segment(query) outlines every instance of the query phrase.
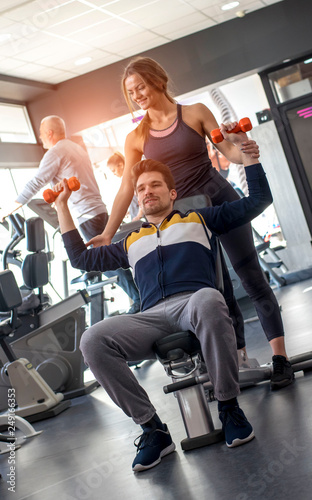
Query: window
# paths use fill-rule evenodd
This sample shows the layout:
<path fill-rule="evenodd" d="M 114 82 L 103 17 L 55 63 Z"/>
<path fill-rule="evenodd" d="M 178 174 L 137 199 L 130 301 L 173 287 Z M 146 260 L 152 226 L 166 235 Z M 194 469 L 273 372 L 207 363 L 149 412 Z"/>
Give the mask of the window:
<path fill-rule="evenodd" d="M 312 92 L 312 58 L 308 58 L 301 62 L 283 68 L 273 72 L 268 75 L 273 91 L 276 103 L 282 103 L 291 99 L 300 97 L 301 96 Z"/>
<path fill-rule="evenodd" d="M 31 125 L 27 111 L 25 106 L 5 103 L 0 103 L 0 142 L 21 143 L 27 143 L 34 144 L 37 142 Z"/>

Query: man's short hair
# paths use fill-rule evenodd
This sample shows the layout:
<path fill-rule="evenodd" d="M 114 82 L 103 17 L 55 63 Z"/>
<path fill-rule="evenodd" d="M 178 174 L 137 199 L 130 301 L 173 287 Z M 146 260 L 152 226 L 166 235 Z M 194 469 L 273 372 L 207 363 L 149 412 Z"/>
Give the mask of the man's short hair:
<path fill-rule="evenodd" d="M 41 124 L 47 123 L 46 124 L 47 128 L 51 129 L 57 136 L 61 136 L 61 137 L 65 136 L 66 132 L 66 128 L 65 121 L 60 117 L 56 115 L 50 115 L 45 117 L 41 120 Z"/>
<path fill-rule="evenodd" d="M 161 162 L 154 160 L 150 159 L 146 159 L 138 162 L 133 166 L 132 171 L 132 179 L 135 192 L 136 190 L 137 182 L 140 175 L 146 172 L 156 171 L 161 173 L 166 183 L 169 190 L 175 189 L 175 182 L 169 167 Z"/>

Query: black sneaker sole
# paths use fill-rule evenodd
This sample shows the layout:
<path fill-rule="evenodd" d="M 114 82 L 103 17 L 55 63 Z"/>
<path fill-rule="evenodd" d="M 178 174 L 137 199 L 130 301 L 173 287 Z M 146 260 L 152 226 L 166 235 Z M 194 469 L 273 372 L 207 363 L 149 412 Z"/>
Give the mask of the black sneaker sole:
<path fill-rule="evenodd" d="M 278 390 L 287 386 L 291 384 L 295 381 L 295 376 L 293 375 L 294 376 L 290 379 L 285 379 L 281 381 L 277 382 L 272 382 L 271 380 L 271 390 Z"/>

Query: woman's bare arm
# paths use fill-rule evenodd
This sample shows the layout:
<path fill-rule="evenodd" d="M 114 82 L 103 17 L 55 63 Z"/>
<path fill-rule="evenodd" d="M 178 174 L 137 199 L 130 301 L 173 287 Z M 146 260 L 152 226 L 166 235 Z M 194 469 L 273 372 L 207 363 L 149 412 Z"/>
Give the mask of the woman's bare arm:
<path fill-rule="evenodd" d="M 215 144 L 216 147 L 230 162 L 238 164 L 243 164 L 244 162 L 243 158 L 246 153 L 256 160 L 259 156 L 259 149 L 255 141 L 249 140 L 246 134 L 242 132 L 235 134 L 236 143 L 225 141 L 225 140 L 218 144 Z M 199 103 L 189 106 L 185 106 L 183 107 L 186 123 L 196 130 L 201 135 L 205 134 L 212 143 L 210 132 L 215 129 L 221 127 L 224 131 L 223 124 L 219 126 L 213 114 L 204 104 Z M 229 128 L 234 128 L 236 122 L 233 122 Z M 246 143 L 242 150 L 242 143 Z"/>
<path fill-rule="evenodd" d="M 108 222 L 102 234 L 91 239 L 87 244 L 87 246 L 92 244 L 95 247 L 110 244 L 111 240 L 118 229 L 130 205 L 134 192 L 131 176 L 131 171 L 134 164 L 141 160 L 142 152 L 138 149 L 136 145 L 138 142 L 135 131 L 133 131 L 126 137 L 125 148 L 125 165 L 121 185 L 115 198 L 109 218 Z"/>

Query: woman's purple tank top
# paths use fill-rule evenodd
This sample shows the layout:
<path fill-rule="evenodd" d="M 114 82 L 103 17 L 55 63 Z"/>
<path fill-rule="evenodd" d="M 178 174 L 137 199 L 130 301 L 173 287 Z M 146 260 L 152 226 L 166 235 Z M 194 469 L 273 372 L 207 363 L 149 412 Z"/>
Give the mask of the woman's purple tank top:
<path fill-rule="evenodd" d="M 208 155 L 205 139 L 197 132 L 182 121 L 182 108 L 179 103 L 177 106 L 177 125 L 172 132 L 163 137 L 155 137 L 151 135 L 145 143 L 143 150 L 145 158 L 160 161 L 169 166 L 175 180 L 178 199 L 196 194 L 203 193 L 205 184 L 211 179 L 211 174 L 212 165 Z"/>

